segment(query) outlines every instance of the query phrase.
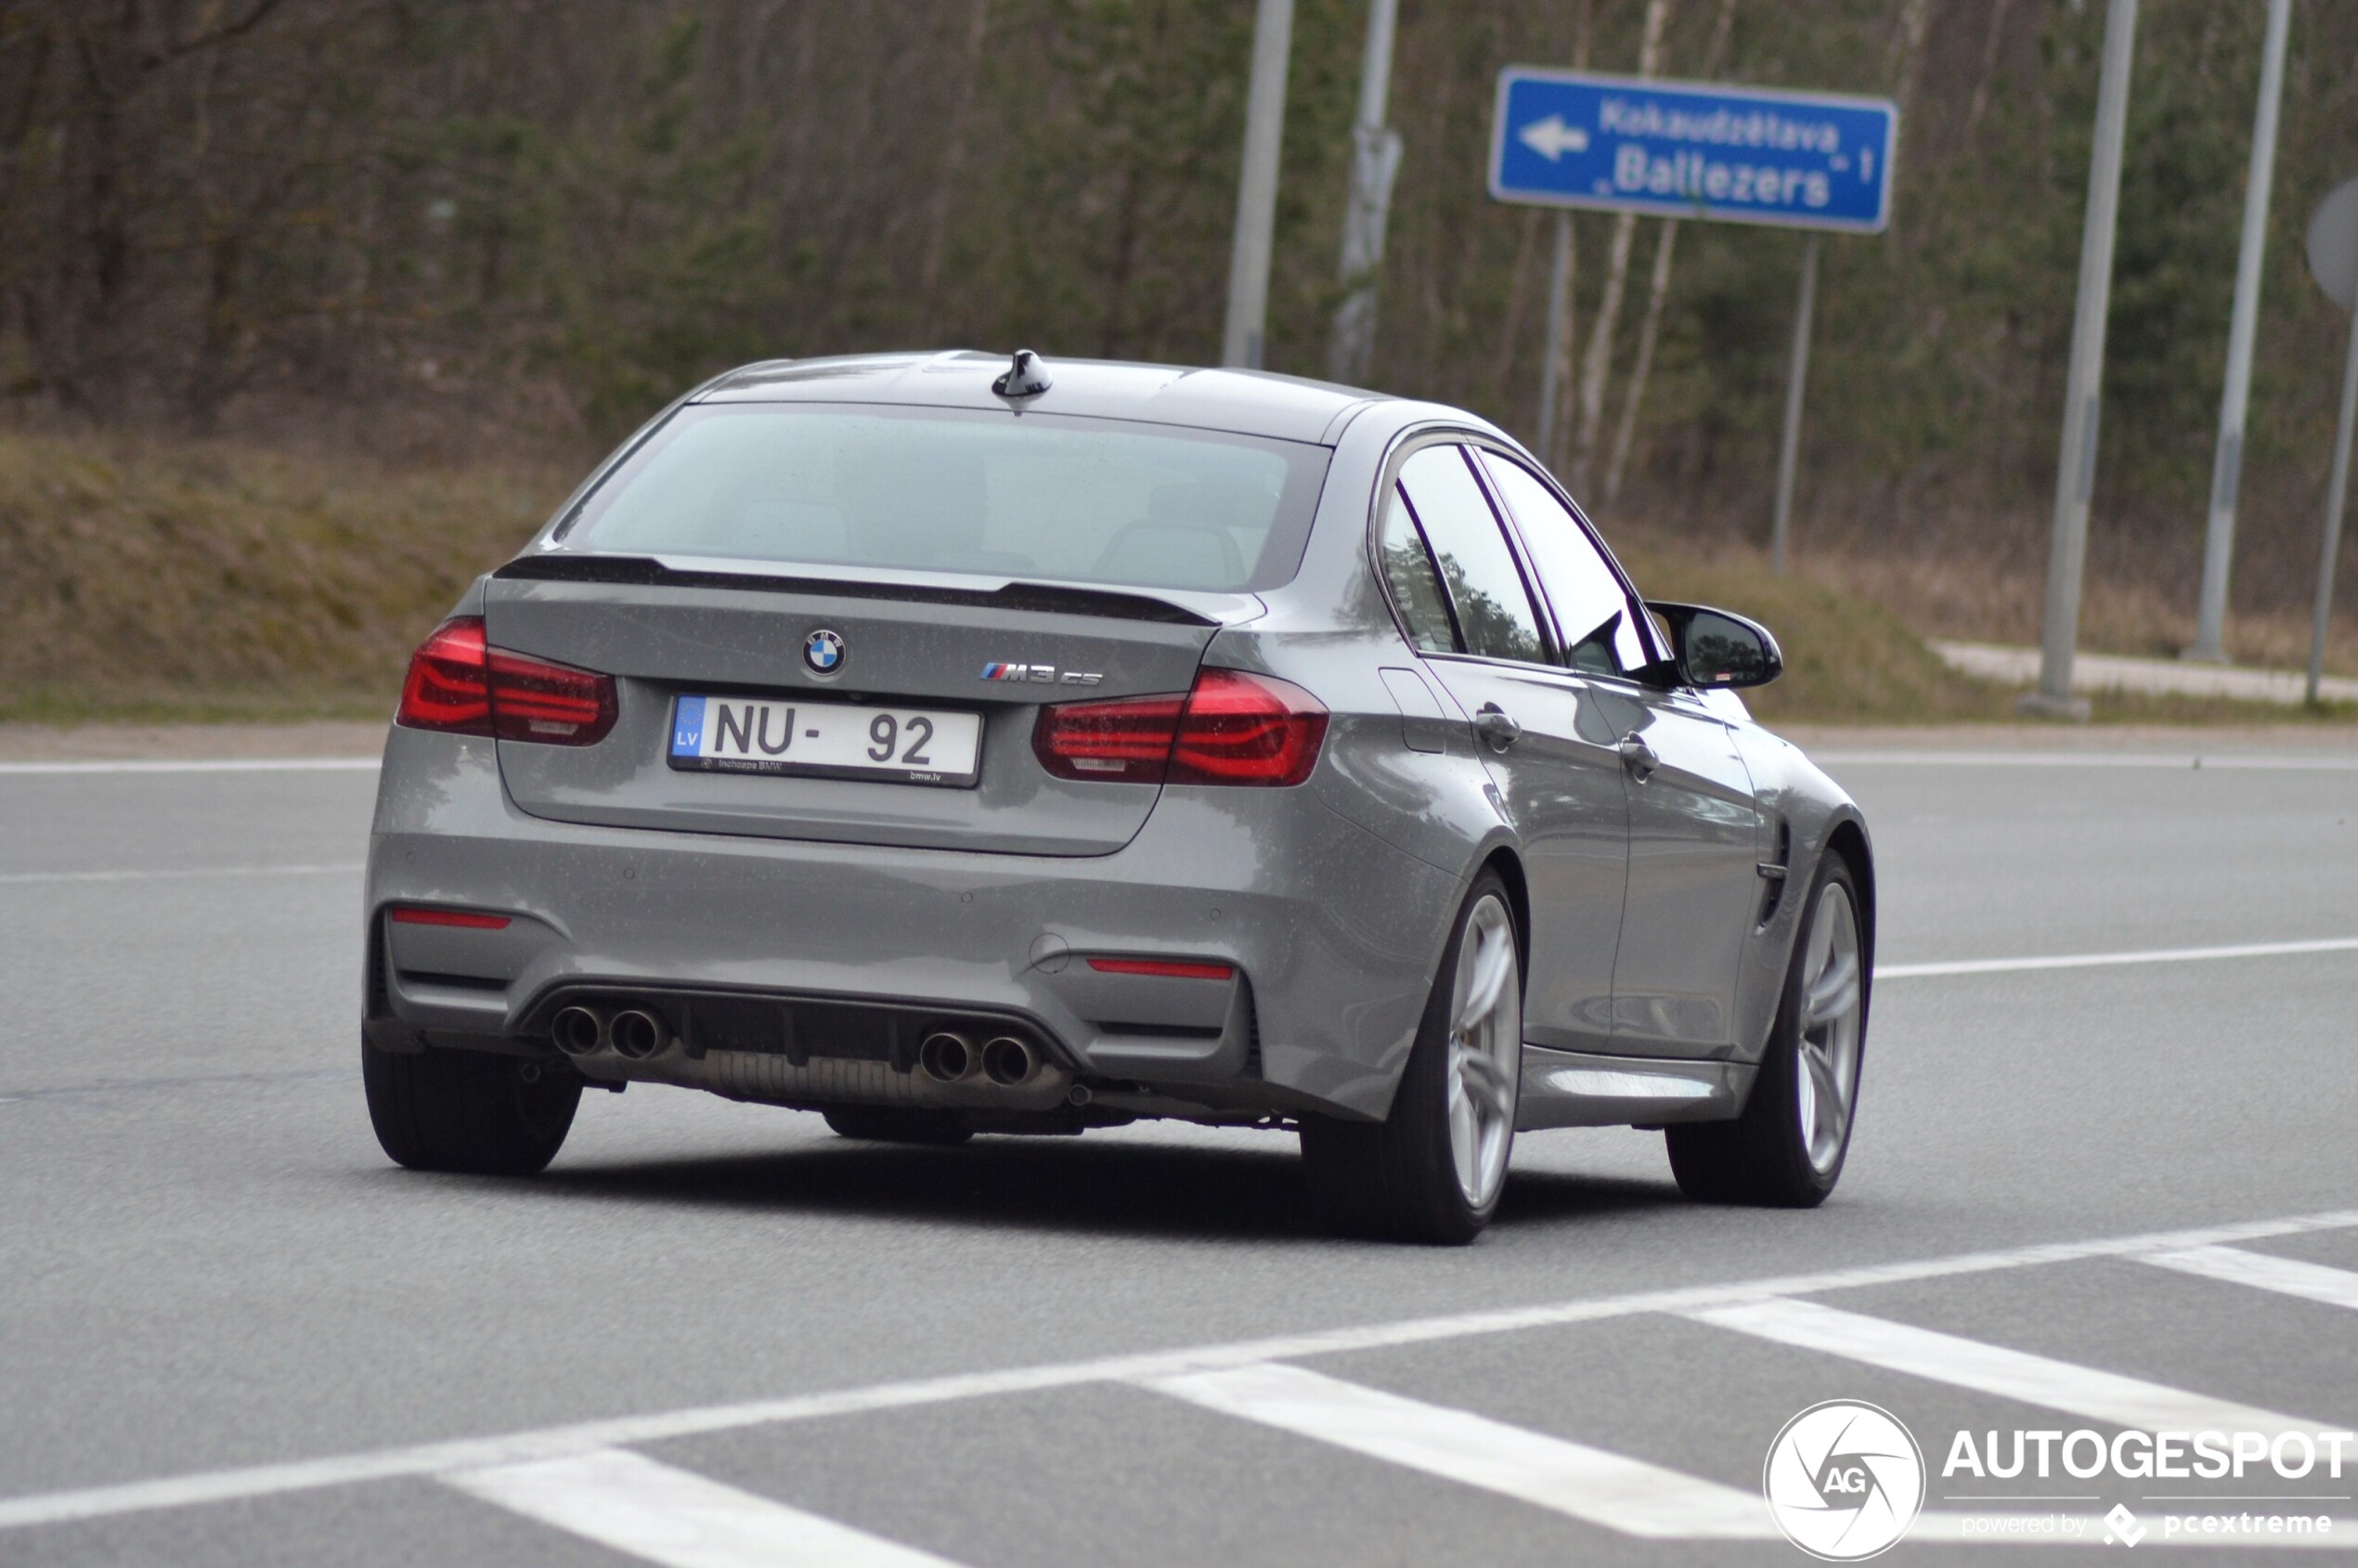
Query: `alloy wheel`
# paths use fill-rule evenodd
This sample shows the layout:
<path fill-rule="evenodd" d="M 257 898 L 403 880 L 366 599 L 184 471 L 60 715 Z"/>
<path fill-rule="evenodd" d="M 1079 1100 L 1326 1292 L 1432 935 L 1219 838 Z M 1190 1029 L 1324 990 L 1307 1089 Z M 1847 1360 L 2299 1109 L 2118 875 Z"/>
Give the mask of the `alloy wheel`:
<path fill-rule="evenodd" d="M 1864 996 L 1859 926 L 1849 892 L 1838 882 L 1828 882 L 1819 896 L 1806 940 L 1802 975 L 1802 1013 L 1798 1047 L 1800 1071 L 1795 1074 L 1797 1113 L 1802 1138 L 1812 1166 L 1821 1173 L 1832 1169 L 1843 1153 L 1858 1082 Z"/>
<path fill-rule="evenodd" d="M 1446 1109 L 1452 1162 L 1460 1191 L 1469 1205 L 1479 1212 L 1492 1201 L 1504 1179 L 1511 1143 L 1519 1081 L 1521 1041 L 1519 962 L 1512 922 L 1502 901 L 1494 893 L 1482 898 L 1469 914 L 1460 938 L 1451 1005 L 1446 1088 Z"/>

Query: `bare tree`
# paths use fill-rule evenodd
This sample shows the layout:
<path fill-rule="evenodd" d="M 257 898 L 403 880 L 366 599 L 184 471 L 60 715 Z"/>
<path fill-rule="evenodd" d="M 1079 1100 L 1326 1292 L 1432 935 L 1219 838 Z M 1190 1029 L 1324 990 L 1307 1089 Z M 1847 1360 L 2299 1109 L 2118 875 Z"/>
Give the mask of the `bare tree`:
<path fill-rule="evenodd" d="M 1635 214 L 1624 212 L 1616 216 L 1596 320 L 1593 324 L 1581 380 L 1578 423 L 1574 445 L 1571 481 L 1574 494 L 1587 494 L 1601 428 L 1605 395 L 1614 333 L 1625 292 L 1637 220 Z M 1668 19 L 1671 0 L 1648 0 L 1639 58 L 1639 76 L 1652 77 L 1658 74 L 1662 39 Z"/>
<path fill-rule="evenodd" d="M 1636 427 L 1652 365 L 1671 275 L 1671 266 L 1680 219 L 1663 219 L 1656 248 L 1648 300 L 1627 391 L 1605 480 L 1603 498 L 1608 507 L 1617 499 L 1632 447 Z M 1736 0 L 1721 0 L 1714 31 L 1706 49 L 1701 74 L 1705 81 L 1715 78 L 1724 67 L 1731 37 Z"/>

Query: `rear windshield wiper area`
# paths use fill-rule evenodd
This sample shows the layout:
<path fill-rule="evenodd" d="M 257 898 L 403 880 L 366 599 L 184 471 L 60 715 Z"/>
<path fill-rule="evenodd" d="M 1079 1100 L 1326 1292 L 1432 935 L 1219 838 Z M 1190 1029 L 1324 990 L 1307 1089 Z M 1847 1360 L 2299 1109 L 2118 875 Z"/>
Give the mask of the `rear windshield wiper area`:
<path fill-rule="evenodd" d="M 660 587 L 714 588 L 743 591 L 806 594 L 1082 616 L 1198 627 L 1217 627 L 1219 621 L 1148 594 L 1015 581 L 990 590 L 840 578 L 686 569 L 671 566 L 651 557 L 545 551 L 513 559 L 492 574 L 499 579 L 561 581 Z"/>

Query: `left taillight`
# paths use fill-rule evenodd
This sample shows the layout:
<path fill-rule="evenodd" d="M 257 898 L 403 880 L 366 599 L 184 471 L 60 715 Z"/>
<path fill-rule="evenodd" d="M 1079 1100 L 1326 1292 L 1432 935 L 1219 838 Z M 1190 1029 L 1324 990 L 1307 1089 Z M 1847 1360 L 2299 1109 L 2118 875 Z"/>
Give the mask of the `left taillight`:
<path fill-rule="evenodd" d="M 395 721 L 407 727 L 552 745 L 585 745 L 595 744 L 612 730 L 617 712 L 615 687 L 610 676 L 546 661 L 488 645 L 483 618 L 464 616 L 443 623 L 425 640 L 411 657 Z"/>

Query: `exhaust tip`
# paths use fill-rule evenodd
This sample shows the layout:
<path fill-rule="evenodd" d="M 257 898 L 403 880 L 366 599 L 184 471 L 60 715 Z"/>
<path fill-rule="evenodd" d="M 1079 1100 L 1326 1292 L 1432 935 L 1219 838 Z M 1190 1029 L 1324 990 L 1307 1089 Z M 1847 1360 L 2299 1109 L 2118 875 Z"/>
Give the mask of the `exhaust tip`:
<path fill-rule="evenodd" d="M 598 1015 L 584 1006 L 569 1005 L 560 1010 L 551 1019 L 551 1034 L 558 1048 L 567 1056 L 582 1056 L 596 1052 L 603 1040 L 605 1029 Z"/>
<path fill-rule="evenodd" d="M 1028 1082 L 1037 1074 L 1040 1065 L 1039 1056 L 1027 1042 L 1014 1036 L 999 1036 L 989 1041 L 982 1049 L 982 1068 L 992 1083 L 1004 1087 L 1017 1086 Z"/>
<path fill-rule="evenodd" d="M 928 1077 L 944 1083 L 961 1082 L 970 1079 L 982 1068 L 982 1054 L 964 1035 L 945 1030 L 927 1035 L 920 1044 L 919 1064 Z"/>
<path fill-rule="evenodd" d="M 659 1019 L 650 1013 L 640 1009 L 628 1009 L 615 1014 L 611 1026 L 612 1043 L 616 1052 L 628 1059 L 641 1060 L 651 1057 L 661 1050 L 666 1043 L 664 1027 Z"/>

